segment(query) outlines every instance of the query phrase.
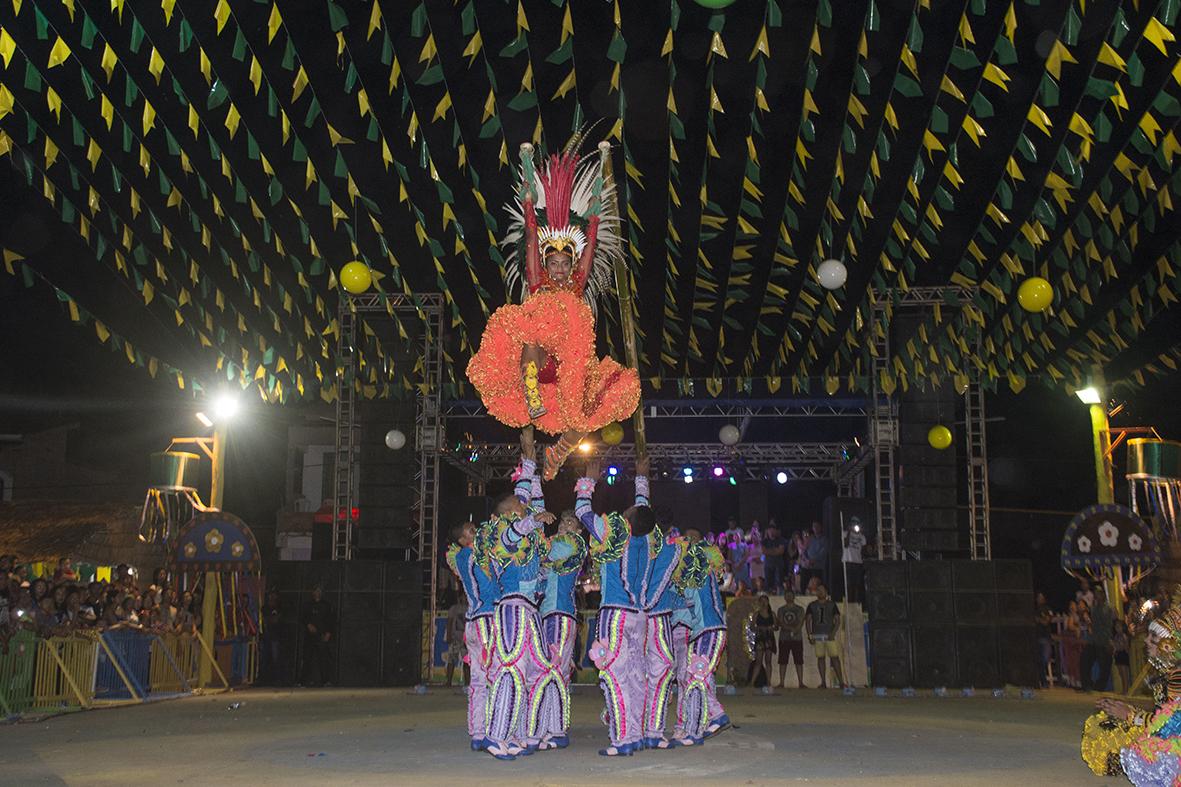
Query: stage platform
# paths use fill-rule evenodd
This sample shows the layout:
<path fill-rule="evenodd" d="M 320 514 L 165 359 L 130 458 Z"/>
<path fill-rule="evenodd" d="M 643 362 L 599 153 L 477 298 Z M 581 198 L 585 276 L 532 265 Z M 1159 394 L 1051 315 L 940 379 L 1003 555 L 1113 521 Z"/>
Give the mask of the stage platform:
<path fill-rule="evenodd" d="M 1082 722 L 1095 698 L 1061 690 L 1039 693 L 1037 699 L 956 698 L 844 697 L 835 691 L 789 690 L 777 696 L 743 695 L 722 698 L 737 726 L 697 749 L 643 753 L 629 758 L 605 759 L 595 753 L 606 741 L 598 716 L 603 702 L 595 687 L 580 687 L 574 700 L 572 748 L 505 763 L 469 750 L 463 729 L 465 697 L 440 688 L 423 697 L 392 689 L 255 690 L 83 713 L 3 727 L 0 738 L 9 756 L 0 770 L 0 783 L 29 785 L 292 784 L 637 784 L 706 781 L 712 784 L 761 784 L 799 781 L 830 785 L 991 785 L 1009 783 L 1049 785 L 1095 785 L 1127 783 L 1093 777 L 1077 755 Z"/>

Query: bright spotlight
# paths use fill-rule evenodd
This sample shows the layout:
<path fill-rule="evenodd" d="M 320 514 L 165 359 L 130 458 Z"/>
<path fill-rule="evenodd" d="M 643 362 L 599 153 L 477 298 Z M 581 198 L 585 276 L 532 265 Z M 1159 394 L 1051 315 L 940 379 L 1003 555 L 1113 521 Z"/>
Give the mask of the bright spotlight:
<path fill-rule="evenodd" d="M 222 393 L 217 396 L 213 403 L 213 407 L 214 419 L 219 422 L 229 421 L 234 418 L 239 411 L 240 407 L 240 403 L 238 397 L 229 393 Z"/>
<path fill-rule="evenodd" d="M 591 452 L 592 448 L 592 444 L 585 442 L 580 442 L 578 445 L 578 450 L 582 453 L 586 454 Z"/>
<path fill-rule="evenodd" d="M 779 471 L 776 475 L 776 481 L 781 485 L 786 484 L 788 480 L 787 474 L 783 471 Z"/>
<path fill-rule="evenodd" d="M 607 474 L 612 477 L 619 475 L 619 468 L 613 465 L 608 467 Z"/>
<path fill-rule="evenodd" d="M 725 473 L 724 467 L 718 466 L 714 466 L 712 471 L 714 476 L 718 478 L 722 477 Z"/>
<path fill-rule="evenodd" d="M 1089 386 L 1074 392 L 1081 402 L 1089 405 L 1101 403 L 1101 397 L 1099 391 L 1093 386 Z"/>
<path fill-rule="evenodd" d="M 733 486 L 737 486 L 737 482 L 734 476 L 730 474 L 729 479 L 729 484 Z"/>
<path fill-rule="evenodd" d="M 683 475 L 688 478 L 691 478 L 693 475 L 693 471 L 692 467 L 683 467 Z"/>
<path fill-rule="evenodd" d="M 692 474 L 687 474 L 683 476 L 684 483 L 689 484 L 693 483 L 694 479 Z"/>

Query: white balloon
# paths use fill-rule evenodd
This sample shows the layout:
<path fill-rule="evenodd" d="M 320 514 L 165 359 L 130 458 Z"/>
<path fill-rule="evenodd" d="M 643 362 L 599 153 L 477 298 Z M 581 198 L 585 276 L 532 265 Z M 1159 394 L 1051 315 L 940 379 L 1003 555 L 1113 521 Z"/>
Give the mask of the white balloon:
<path fill-rule="evenodd" d="M 385 443 L 390 450 L 398 450 L 404 447 L 406 443 L 406 436 L 400 430 L 392 429 L 385 435 Z"/>
<path fill-rule="evenodd" d="M 847 278 L 847 269 L 844 263 L 835 259 L 829 259 L 822 262 L 817 269 L 817 277 L 819 282 L 825 289 L 834 290 L 843 286 Z"/>
<path fill-rule="evenodd" d="M 741 434 L 739 428 L 733 425 L 726 425 L 721 428 L 719 432 L 719 439 L 721 443 L 727 446 L 732 446 L 737 444 L 741 438 Z"/>

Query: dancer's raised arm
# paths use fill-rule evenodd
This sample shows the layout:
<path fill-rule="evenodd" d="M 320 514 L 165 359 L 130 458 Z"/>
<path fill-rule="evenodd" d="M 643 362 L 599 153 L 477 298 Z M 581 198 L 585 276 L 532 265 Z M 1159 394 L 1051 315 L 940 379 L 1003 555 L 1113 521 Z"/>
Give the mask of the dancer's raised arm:
<path fill-rule="evenodd" d="M 534 149 L 531 143 L 523 143 L 520 148 L 523 176 L 522 183 L 520 187 L 524 218 L 525 270 L 528 293 L 532 294 L 542 285 L 542 271 L 538 237 L 538 226 L 536 212 L 536 201 L 537 197 L 536 176 L 533 157 Z"/>
<path fill-rule="evenodd" d="M 597 461 L 588 461 L 585 476 L 577 481 L 575 485 L 576 499 L 575 514 L 596 541 L 602 541 L 605 526 L 602 518 L 595 514 L 592 504 L 592 497 L 596 485 L 599 470 Z"/>
<path fill-rule="evenodd" d="M 646 456 L 636 459 L 635 496 L 634 505 L 639 506 L 650 506 L 650 485 L 648 476 L 650 467 L 650 463 L 647 457 Z"/>

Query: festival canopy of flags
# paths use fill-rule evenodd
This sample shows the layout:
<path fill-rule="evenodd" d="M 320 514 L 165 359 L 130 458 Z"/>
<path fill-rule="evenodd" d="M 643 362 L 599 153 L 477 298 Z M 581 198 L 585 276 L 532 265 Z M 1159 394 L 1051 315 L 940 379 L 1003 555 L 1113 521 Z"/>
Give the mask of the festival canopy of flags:
<path fill-rule="evenodd" d="M 62 318 L 143 372 L 192 392 L 227 384 L 256 389 L 267 401 L 334 400 L 341 270 L 348 261 L 366 265 L 377 292 L 445 295 L 446 395 L 471 395 L 463 370 L 490 312 L 506 301 L 501 236 L 521 141 L 560 147 L 579 127 L 611 142 L 630 265 L 641 378 L 666 394 L 865 392 L 875 380 L 884 392 L 980 377 L 989 387 L 1082 386 L 1096 365 L 1131 386 L 1176 369 L 1181 348 L 1167 321 L 1181 293 L 1181 140 L 1181 52 L 1177 24 L 1180 0 L 1101 3 L 1084 0 L 651 0 L 225 0 L 188 4 L 172 0 L 0 0 L 0 151 L 16 174 L 88 251 L 64 278 L 11 232 L 4 239 L 3 271 L 57 296 Z M 399 396 L 423 384 L 421 369 L 391 347 L 421 331 L 412 312 L 389 309 L 385 333 L 365 314 L 358 329 L 358 391 L 365 397 Z M 967 287 L 970 302 L 933 307 L 894 336 L 886 363 L 874 363 L 874 336 L 888 330 L 902 292 L 917 286 Z M 623 358 L 619 310 L 603 309 L 599 336 L 615 357 Z M 845 282 L 830 290 L 817 275 L 826 259 L 838 259 Z M 1018 303 L 1023 283 L 1045 299 Z"/>

